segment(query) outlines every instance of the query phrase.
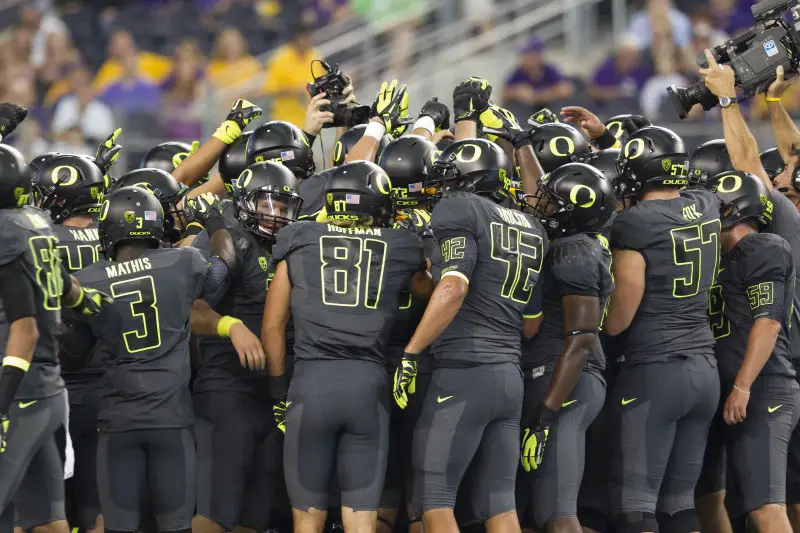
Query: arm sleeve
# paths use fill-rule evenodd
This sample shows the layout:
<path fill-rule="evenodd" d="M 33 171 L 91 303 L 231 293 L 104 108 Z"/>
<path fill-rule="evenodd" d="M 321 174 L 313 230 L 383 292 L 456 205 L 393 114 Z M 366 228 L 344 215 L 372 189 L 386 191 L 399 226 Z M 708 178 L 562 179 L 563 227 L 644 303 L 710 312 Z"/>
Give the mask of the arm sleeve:
<path fill-rule="evenodd" d="M 590 247 L 576 243 L 557 247 L 552 250 L 553 256 L 552 272 L 558 292 L 562 296 L 575 295 L 600 297 L 600 271 L 595 256 L 595 251 Z"/>
<path fill-rule="evenodd" d="M 617 216 L 611 229 L 611 249 L 640 251 L 647 248 L 650 233 L 649 226 L 641 218 L 638 211 L 627 210 L 621 213 Z"/>
<path fill-rule="evenodd" d="M 216 289 L 213 286 L 206 288 L 209 278 L 208 272 L 210 267 L 209 261 L 196 249 L 191 247 L 186 247 L 179 249 L 190 256 L 190 263 L 189 267 L 192 278 L 195 282 L 193 297 L 192 299 L 202 298 L 202 294 L 207 291 L 212 291 Z M 227 266 L 225 269 L 225 275 L 227 275 Z"/>
<path fill-rule="evenodd" d="M 200 292 L 199 298 L 207 302 L 213 309 L 217 306 L 224 296 L 229 285 L 228 280 L 228 269 L 224 262 L 216 257 L 211 257 L 208 268 L 203 278 L 202 289 Z"/>
<path fill-rule="evenodd" d="M 455 275 L 469 282 L 477 261 L 478 248 L 476 239 L 470 232 L 462 231 L 447 231 L 437 235 L 439 237 L 438 242 L 442 252 L 443 262 L 441 273 L 442 278 L 449 275 Z"/>
<path fill-rule="evenodd" d="M 25 266 L 21 258 L 17 259 L 0 267 L 0 300 L 9 325 L 19 319 L 36 315 L 35 291 L 31 281 L 25 274 Z"/>
<path fill-rule="evenodd" d="M 773 235 L 763 234 L 758 236 L 761 242 L 749 250 L 740 266 L 743 283 L 746 288 L 752 318 L 756 320 L 760 318 L 770 318 L 783 323 L 788 311 L 787 307 L 793 302 L 786 302 L 784 297 L 786 281 L 791 278 L 793 260 L 787 244 L 779 242 L 771 237 L 781 238 Z M 768 236 L 769 240 L 762 238 Z"/>

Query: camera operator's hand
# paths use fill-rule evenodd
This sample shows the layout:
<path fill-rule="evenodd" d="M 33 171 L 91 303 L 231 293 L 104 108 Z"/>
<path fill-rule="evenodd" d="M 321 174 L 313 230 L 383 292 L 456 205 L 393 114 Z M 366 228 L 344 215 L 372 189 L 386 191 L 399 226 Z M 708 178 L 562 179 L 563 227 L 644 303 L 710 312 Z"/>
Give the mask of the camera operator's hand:
<path fill-rule="evenodd" d="M 371 118 L 378 118 L 385 126 L 387 133 L 402 127 L 407 127 L 411 120 L 407 117 L 408 97 L 405 84 L 398 86 L 398 81 L 393 79 L 391 83 L 383 82 L 372 105 L 370 114 Z"/>
<path fill-rule="evenodd" d="M 352 83 L 352 79 L 349 75 L 345 75 L 345 79 L 347 80 L 347 86 L 343 89 L 342 94 L 342 98 L 341 102 L 345 104 L 349 104 L 357 101 L 357 99 L 354 91 L 354 87 Z"/>
<path fill-rule="evenodd" d="M 456 123 L 463 120 L 477 120 L 479 115 L 489 106 L 489 101 L 492 91 L 492 87 L 485 78 L 470 77 L 455 87 L 453 94 L 453 103 L 454 119 Z"/>
<path fill-rule="evenodd" d="M 564 118 L 564 122 L 569 123 L 580 128 L 587 135 L 594 140 L 599 139 L 604 133 L 606 128 L 601 120 L 593 113 L 587 109 L 579 106 L 562 107 L 561 114 Z"/>
<path fill-rule="evenodd" d="M 439 131 L 443 129 L 450 129 L 450 112 L 447 106 L 443 103 L 439 102 L 437 96 L 426 102 L 419 114 L 420 117 L 427 116 L 433 120 L 435 127 L 435 131 Z"/>
<path fill-rule="evenodd" d="M 735 73 L 729 65 L 718 65 L 710 50 L 706 49 L 705 54 L 708 64 L 708 68 L 700 68 L 699 73 L 709 91 L 719 98 L 726 97 L 736 97 L 735 86 Z"/>
<path fill-rule="evenodd" d="M 775 98 L 780 99 L 784 93 L 788 90 L 791 85 L 791 81 L 784 80 L 784 67 L 781 65 L 776 68 L 776 79 L 771 83 L 766 92 L 766 98 Z"/>
<path fill-rule="evenodd" d="M 309 103 L 306 112 L 305 121 L 302 129 L 307 133 L 315 136 L 319 134 L 326 124 L 334 123 L 334 114 L 329 107 L 327 112 L 320 109 L 322 106 L 330 106 L 330 102 L 326 97 L 326 93 L 321 93 L 314 96 Z"/>

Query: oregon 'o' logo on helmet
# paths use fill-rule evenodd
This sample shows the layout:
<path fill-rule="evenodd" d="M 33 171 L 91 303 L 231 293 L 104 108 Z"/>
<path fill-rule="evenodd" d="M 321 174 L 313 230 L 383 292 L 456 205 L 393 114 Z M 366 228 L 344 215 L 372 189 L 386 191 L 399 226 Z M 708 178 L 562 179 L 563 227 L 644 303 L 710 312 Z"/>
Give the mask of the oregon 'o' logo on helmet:
<path fill-rule="evenodd" d="M 249 169 L 245 169 L 241 174 L 239 178 L 237 183 L 239 188 L 245 188 L 249 183 L 253 175 L 253 171 Z"/>
<path fill-rule="evenodd" d="M 456 154 L 456 160 L 465 163 L 470 163 L 475 161 L 479 159 L 482 153 L 482 149 L 479 145 L 473 144 L 468 143 L 461 146 L 459 150 Z M 472 149 L 472 153 L 467 156 L 463 155 L 465 151 L 468 147 Z"/>
<path fill-rule="evenodd" d="M 639 157 L 644 153 L 645 149 L 645 140 L 641 138 L 635 138 L 629 140 L 625 146 L 624 151 L 624 157 L 628 159 L 635 159 Z"/>
<path fill-rule="evenodd" d="M 61 186 L 70 186 L 75 184 L 78 180 L 79 175 L 77 168 L 69 165 L 62 165 L 54 168 L 51 173 L 51 180 L 53 184 Z"/>
<path fill-rule="evenodd" d="M 742 181 L 741 177 L 735 174 L 729 174 L 720 178 L 717 182 L 716 188 L 718 192 L 723 193 L 731 193 L 739 190 L 742 185 Z"/>
<path fill-rule="evenodd" d="M 176 168 L 187 158 L 192 154 L 189 152 L 180 152 L 175 154 L 172 158 L 172 163 L 174 167 L 175 168 Z"/>
<path fill-rule="evenodd" d="M 569 196 L 571 203 L 575 204 L 582 208 L 588 208 L 594 205 L 596 198 L 596 192 L 590 187 L 582 184 L 574 185 L 570 191 Z M 587 192 L 581 195 L 581 191 L 585 191 Z M 579 195 L 583 197 L 579 200 Z"/>
<path fill-rule="evenodd" d="M 104 200 L 101 209 L 99 216 L 99 221 L 103 221 L 106 219 L 110 205 L 110 203 L 108 200 Z"/>
<path fill-rule="evenodd" d="M 571 155 L 575 152 L 575 145 L 572 139 L 566 136 L 558 136 L 551 139 L 549 143 L 550 152 L 560 157 L 565 157 Z M 566 142 L 566 152 L 561 152 L 559 149 L 559 141 L 563 141 Z"/>

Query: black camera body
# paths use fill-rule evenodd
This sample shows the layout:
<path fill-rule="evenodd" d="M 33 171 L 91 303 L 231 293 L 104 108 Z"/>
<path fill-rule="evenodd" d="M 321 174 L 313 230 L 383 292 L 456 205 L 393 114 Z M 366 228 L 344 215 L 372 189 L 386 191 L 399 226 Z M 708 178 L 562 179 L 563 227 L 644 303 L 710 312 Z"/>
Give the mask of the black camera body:
<path fill-rule="evenodd" d="M 746 100 L 761 92 L 765 91 L 775 78 L 775 72 L 778 66 L 783 65 L 786 79 L 796 74 L 800 65 L 800 8 L 797 4 L 797 0 L 767 0 L 751 6 L 755 25 L 745 30 L 723 44 L 715 47 L 710 51 L 719 65 L 728 64 L 733 70 L 736 77 L 736 85 L 741 91 L 739 100 Z M 680 88 L 673 85 L 667 89 L 670 99 L 680 118 L 684 119 L 695 104 L 701 104 L 704 110 L 710 110 L 719 103 L 702 81 L 688 88 Z M 708 68 L 705 54 L 698 54 L 697 63 L 701 68 Z"/>
<path fill-rule="evenodd" d="M 341 127 L 350 128 L 356 125 L 363 124 L 369 121 L 370 106 L 357 105 L 352 107 L 347 104 L 343 103 L 343 93 L 348 84 L 347 79 L 337 64 L 331 65 L 322 60 L 315 60 L 311 63 L 319 62 L 328 73 L 318 77 L 314 77 L 314 82 L 307 84 L 307 90 L 312 97 L 318 94 L 326 93 L 326 99 L 330 100 L 330 105 L 321 106 L 321 111 L 331 111 L 334 115 L 334 123 L 326 124 L 325 127 Z"/>

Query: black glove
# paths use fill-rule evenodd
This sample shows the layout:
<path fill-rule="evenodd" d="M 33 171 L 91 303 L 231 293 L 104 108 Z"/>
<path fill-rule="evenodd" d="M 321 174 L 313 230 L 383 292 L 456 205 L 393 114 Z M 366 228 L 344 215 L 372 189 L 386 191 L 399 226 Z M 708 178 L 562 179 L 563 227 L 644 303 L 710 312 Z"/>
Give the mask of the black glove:
<path fill-rule="evenodd" d="M 183 209 L 184 217 L 186 218 L 187 224 L 196 222 L 206 227 L 209 218 L 222 217 L 219 207 L 220 199 L 213 193 L 208 192 L 201 195 L 191 198 L 185 200 Z"/>
<path fill-rule="evenodd" d="M 400 364 L 397 368 L 394 375 L 394 386 L 393 395 L 396 402 L 402 410 L 408 405 L 408 394 L 414 394 L 416 390 L 417 362 L 418 356 L 419 355 L 404 353 Z"/>
<path fill-rule="evenodd" d="M 516 148 L 532 143 L 529 132 L 523 131 L 513 114 L 509 111 L 493 104 L 479 115 L 480 125 L 483 132 L 489 140 L 494 141 L 497 137 L 507 140 Z"/>
<path fill-rule="evenodd" d="M 10 421 L 6 414 L 0 414 L 0 454 L 4 453 L 6 450 L 7 441 L 6 440 L 9 430 Z"/>
<path fill-rule="evenodd" d="M 122 128 L 118 128 L 104 141 L 98 146 L 95 157 L 97 165 L 100 167 L 104 174 L 107 174 L 112 165 L 119 159 L 119 153 L 123 147 L 115 142 L 122 132 Z"/>
<path fill-rule="evenodd" d="M 402 134 L 408 126 L 413 120 L 408 115 L 408 99 L 407 88 L 405 84 L 398 86 L 398 81 L 393 79 L 391 83 L 383 82 L 372 105 L 370 113 L 371 118 L 377 117 L 381 119 L 388 133 L 395 135 Z"/>
<path fill-rule="evenodd" d="M 104 306 L 113 303 L 113 299 L 106 294 L 93 288 L 81 287 L 81 295 L 78 301 L 68 307 L 79 311 L 86 316 L 95 316 L 99 314 Z"/>
<path fill-rule="evenodd" d="M 559 122 L 558 116 L 551 111 L 547 108 L 543 108 L 530 116 L 527 121 L 529 125 L 534 126 L 538 126 L 544 124 L 555 123 Z"/>
<path fill-rule="evenodd" d="M 556 412 L 542 405 L 540 409 L 540 414 L 535 418 L 537 422 L 533 429 L 527 427 L 524 431 L 521 448 L 521 462 L 524 470 L 528 472 L 535 470 L 542 464 L 544 452 L 550 429 L 557 416 Z"/>
<path fill-rule="evenodd" d="M 443 103 L 439 102 L 437 97 L 435 97 L 428 101 L 427 101 L 420 111 L 419 116 L 429 116 L 433 121 L 437 132 L 438 130 L 450 128 L 450 112 L 447 106 Z"/>
<path fill-rule="evenodd" d="M 17 105 L 12 103 L 0 103 L 0 135 L 3 137 L 9 136 L 26 117 L 28 112 L 26 108 Z"/>
<path fill-rule="evenodd" d="M 487 80 L 481 78 L 471 77 L 455 87 L 453 94 L 454 120 L 457 122 L 464 120 L 477 120 L 478 116 L 489 106 L 489 101 L 492 91 L 492 87 Z"/>

